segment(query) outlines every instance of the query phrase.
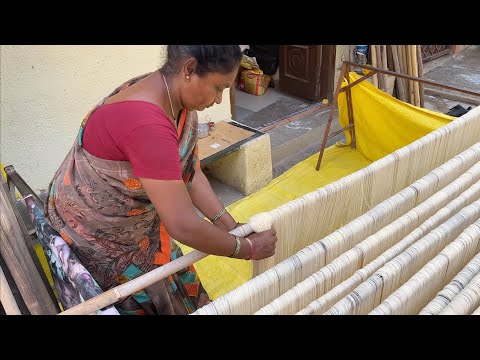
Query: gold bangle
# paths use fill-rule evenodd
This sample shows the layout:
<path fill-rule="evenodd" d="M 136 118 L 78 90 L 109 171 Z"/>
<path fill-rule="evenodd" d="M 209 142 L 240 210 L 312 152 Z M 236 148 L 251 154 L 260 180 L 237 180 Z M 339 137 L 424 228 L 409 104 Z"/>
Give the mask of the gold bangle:
<path fill-rule="evenodd" d="M 237 257 L 240 251 L 241 247 L 241 238 L 239 236 L 235 236 L 236 242 L 235 250 L 234 251 L 229 257 L 233 258 Z"/>
<path fill-rule="evenodd" d="M 222 215 L 224 215 L 227 211 L 224 207 L 222 210 L 211 219 L 210 220 L 212 223 L 219 219 Z"/>

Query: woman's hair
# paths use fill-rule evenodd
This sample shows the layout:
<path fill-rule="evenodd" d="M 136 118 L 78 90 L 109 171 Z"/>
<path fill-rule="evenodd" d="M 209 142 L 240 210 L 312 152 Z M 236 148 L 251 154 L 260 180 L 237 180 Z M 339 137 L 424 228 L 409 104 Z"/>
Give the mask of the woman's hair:
<path fill-rule="evenodd" d="M 198 64 L 196 70 L 196 74 L 200 77 L 207 73 L 217 72 L 224 74 L 231 73 L 240 62 L 242 57 L 241 49 L 239 45 L 167 45 L 167 61 L 160 70 L 166 75 L 170 75 L 178 73 L 183 60 L 190 57 L 195 58 Z"/>

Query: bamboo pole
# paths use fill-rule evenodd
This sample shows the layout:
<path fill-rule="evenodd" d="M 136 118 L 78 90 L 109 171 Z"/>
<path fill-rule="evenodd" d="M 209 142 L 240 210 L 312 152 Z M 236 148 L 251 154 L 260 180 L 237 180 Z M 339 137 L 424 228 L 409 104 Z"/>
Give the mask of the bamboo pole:
<path fill-rule="evenodd" d="M 387 61 L 387 69 L 394 69 L 393 56 L 392 50 L 390 45 L 386 45 Z M 396 87 L 395 86 L 397 79 L 396 77 L 393 77 L 393 80 L 390 75 L 389 78 L 389 94 L 393 96 L 394 96 L 395 91 Z"/>
<path fill-rule="evenodd" d="M 60 313 L 59 315 L 82 315 L 91 314 L 98 310 L 122 300 L 131 295 L 179 271 L 208 256 L 208 254 L 193 249 L 193 251 L 149 272 L 118 286 L 113 288 L 82 303 Z M 259 226 L 251 222 L 232 230 L 230 234 L 243 237 L 247 236 L 253 232 L 254 227 L 257 232 L 269 229 L 271 225 L 265 224 L 267 228 L 259 229 Z"/>
<path fill-rule="evenodd" d="M 26 306 L 32 315 L 52 315 L 58 313 L 58 308 L 53 302 L 32 259 L 26 244 L 19 221 L 15 215 L 14 209 L 15 205 L 8 192 L 4 177 L 0 175 L 0 253 L 6 264 L 19 291 Z"/>
<path fill-rule="evenodd" d="M 382 65 L 382 69 L 387 70 L 388 70 L 387 53 L 387 46 L 385 45 L 381 45 L 381 49 Z M 389 77 L 387 74 L 383 74 L 384 84 L 384 91 L 388 93 L 389 91 Z"/>
<path fill-rule="evenodd" d="M 423 60 L 421 50 L 421 46 L 417 44 L 417 52 L 418 72 L 418 77 L 422 78 L 424 74 L 423 65 Z M 420 103 L 420 107 L 424 108 L 424 85 L 423 83 L 419 83 L 419 91 Z"/>
<path fill-rule="evenodd" d="M 377 58 L 376 49 L 375 45 L 370 45 L 371 59 L 372 65 L 373 67 L 377 67 Z M 374 74 L 372 78 L 373 85 L 378 88 L 379 86 L 377 74 Z"/>
<path fill-rule="evenodd" d="M 410 45 L 406 45 L 405 50 L 406 48 L 407 64 L 407 74 L 413 76 L 413 70 L 412 60 L 411 49 Z M 413 105 L 414 105 L 414 99 L 415 101 L 414 94 L 414 88 L 413 81 L 409 80 L 408 85 L 408 93 L 409 103 Z"/>
<path fill-rule="evenodd" d="M 396 45 L 390 45 L 393 57 L 394 68 L 395 72 L 401 72 L 400 62 L 399 58 L 398 49 Z M 403 79 L 397 77 L 396 80 L 397 91 L 397 95 L 400 100 L 405 102 L 406 101 L 405 92 L 403 81 Z"/>
<path fill-rule="evenodd" d="M 382 68 L 383 67 L 382 63 L 381 46 L 382 45 L 375 45 L 376 49 L 377 65 L 378 68 Z M 384 76 L 383 74 L 378 74 L 378 79 L 379 89 L 383 91 L 385 91 Z"/>
<path fill-rule="evenodd" d="M 0 301 L 7 315 L 21 315 L 21 312 L 18 306 L 10 287 L 8 283 L 2 268 L 0 267 Z"/>
<path fill-rule="evenodd" d="M 407 74 L 407 66 L 405 50 L 405 46 L 403 45 L 397 45 L 398 52 L 400 65 L 401 73 L 406 74 Z M 405 98 L 405 102 L 408 102 L 408 80 L 403 78 L 401 80 L 403 84 Z"/>
<path fill-rule="evenodd" d="M 412 68 L 413 76 L 418 77 L 418 68 L 417 45 L 411 45 L 410 48 L 411 48 L 412 64 Z M 414 84 L 414 105 L 416 106 L 420 106 L 419 84 L 419 83 L 415 81 Z"/>

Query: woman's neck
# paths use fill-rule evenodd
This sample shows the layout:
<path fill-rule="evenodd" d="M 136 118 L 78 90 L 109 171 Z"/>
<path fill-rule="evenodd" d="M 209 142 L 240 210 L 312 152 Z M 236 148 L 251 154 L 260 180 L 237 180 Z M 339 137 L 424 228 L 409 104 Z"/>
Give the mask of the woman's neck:
<path fill-rule="evenodd" d="M 159 71 L 159 75 L 160 81 L 163 86 L 163 90 L 161 95 L 163 99 L 162 103 L 164 103 L 164 108 L 168 114 L 173 115 L 174 120 L 178 121 L 180 110 L 182 107 L 180 104 L 178 93 L 178 89 L 175 81 L 175 77 L 167 76 Z"/>

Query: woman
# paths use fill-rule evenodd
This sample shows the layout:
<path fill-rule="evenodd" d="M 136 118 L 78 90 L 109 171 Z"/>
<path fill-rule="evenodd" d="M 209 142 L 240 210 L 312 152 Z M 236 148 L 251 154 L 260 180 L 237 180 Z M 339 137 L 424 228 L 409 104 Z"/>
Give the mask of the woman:
<path fill-rule="evenodd" d="M 181 256 L 181 251 L 171 238 L 206 253 L 243 259 L 262 259 L 273 255 L 277 239 L 274 229 L 250 235 L 247 240 L 227 233 L 238 225 L 218 199 L 200 168 L 197 144 L 197 116 L 195 110 L 201 111 L 210 106 L 221 103 L 223 90 L 233 84 L 241 59 L 239 45 L 169 45 L 167 49 L 167 62 L 157 71 L 129 80 L 104 99 L 85 117 L 74 145 L 51 181 L 45 209 L 45 214 L 51 226 L 58 231 L 104 290 L 121 284 Z M 116 305 L 119 310 L 128 314 L 188 314 L 209 301 L 194 270 L 194 266 L 148 287 Z M 195 206 L 212 221 L 207 221 L 196 215 Z"/>

